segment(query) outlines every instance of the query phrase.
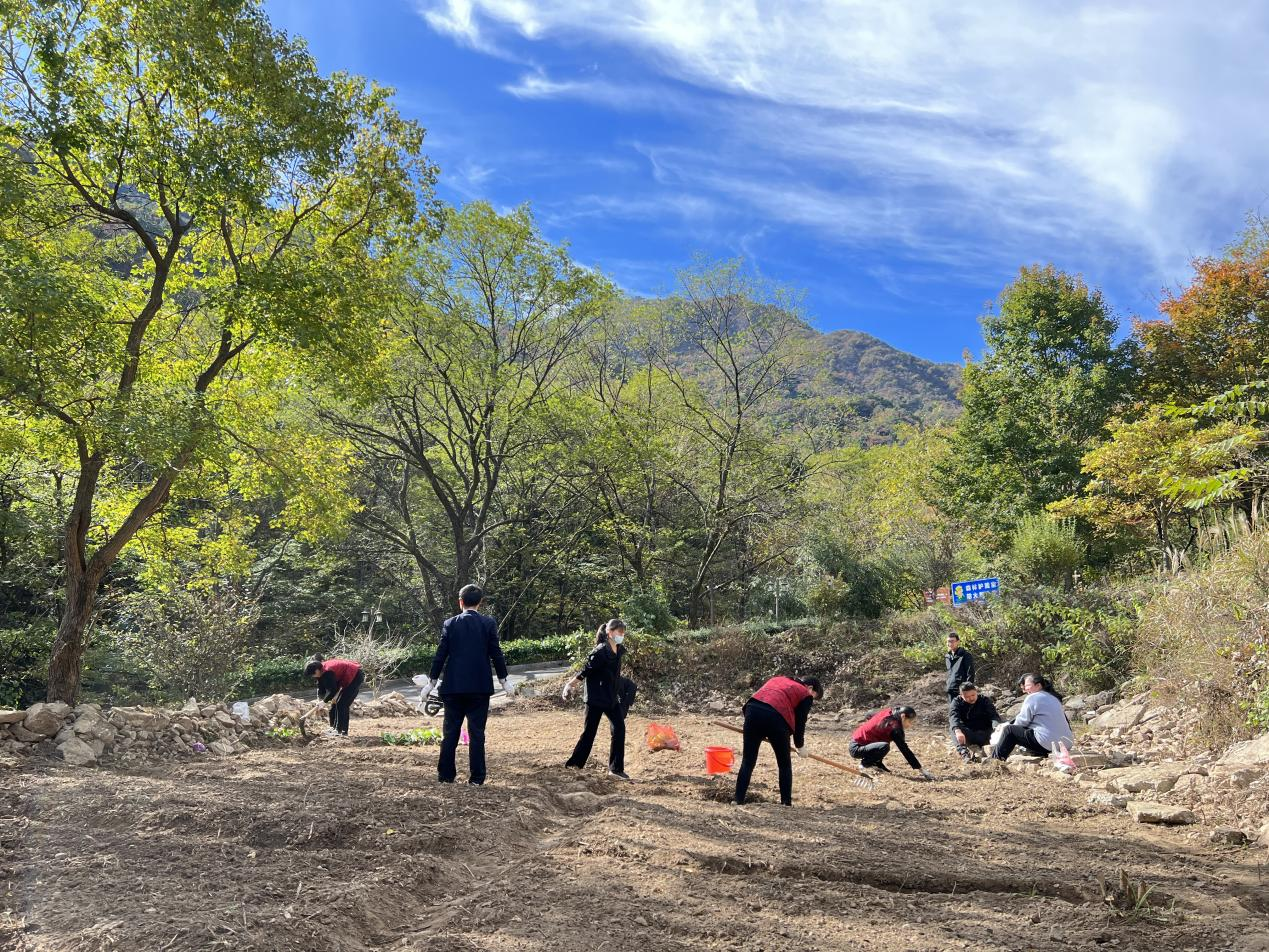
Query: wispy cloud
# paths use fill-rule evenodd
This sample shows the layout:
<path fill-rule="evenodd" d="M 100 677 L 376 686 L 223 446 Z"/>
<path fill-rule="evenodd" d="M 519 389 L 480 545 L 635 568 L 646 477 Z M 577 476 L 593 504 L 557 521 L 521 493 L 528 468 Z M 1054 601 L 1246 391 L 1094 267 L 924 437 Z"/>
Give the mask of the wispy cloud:
<path fill-rule="evenodd" d="M 699 141 L 644 144 L 659 183 L 742 204 L 767 217 L 843 242 L 886 241 L 951 261 L 978 256 L 1049 256 L 1062 249 L 1130 250 L 1167 276 L 1192 252 L 1213 247 L 1268 190 L 1269 125 L 1257 120 L 1269 95 L 1269 7 L 1257 0 L 1228 0 L 1217 9 L 1176 0 L 1048 5 L 989 0 L 967 5 L 925 0 L 899 4 L 878 0 L 751 0 L 741 3 L 695 0 L 432 0 L 421 7 L 430 24 L 472 46 L 512 43 L 624 50 L 642 69 L 634 78 L 529 71 L 506 90 L 522 98 L 577 98 L 621 108 L 654 108 L 673 90 L 686 109 L 693 91 L 711 98 L 697 125 Z"/>

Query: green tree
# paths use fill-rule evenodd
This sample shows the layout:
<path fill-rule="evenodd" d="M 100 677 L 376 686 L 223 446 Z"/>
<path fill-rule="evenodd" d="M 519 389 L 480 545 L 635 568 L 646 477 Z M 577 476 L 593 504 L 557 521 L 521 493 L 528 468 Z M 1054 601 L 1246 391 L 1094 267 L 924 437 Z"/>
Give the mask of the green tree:
<path fill-rule="evenodd" d="M 978 523 L 1003 543 L 1020 516 L 1041 511 L 1047 504 L 1079 492 L 1088 477 L 1081 471 L 1081 459 L 1099 438 L 1108 419 L 1128 395 L 1132 380 L 1133 347 L 1115 342 L 1116 322 L 1099 291 L 1049 265 L 1025 268 L 1002 293 L 996 311 L 981 318 L 987 351 L 981 361 L 968 363 L 964 371 L 963 412 L 953 432 L 951 453 L 937 475 L 949 511 Z"/>
<path fill-rule="evenodd" d="M 808 362 L 804 322 L 797 315 L 798 303 L 787 290 L 745 275 L 740 261 L 713 265 L 703 261 L 679 274 L 680 290 L 665 312 L 664 335 L 654 357 L 680 406 L 682 423 L 679 464 L 668 474 L 687 501 L 686 523 L 694 528 L 678 560 L 687 575 L 686 609 L 692 626 L 701 620 L 707 585 L 730 584 L 754 572 L 778 553 L 735 560 L 745 568 L 711 579 L 728 545 L 739 545 L 743 554 L 757 531 L 782 519 L 815 465 L 815 444 L 774 428 L 769 413 L 776 400 Z"/>
<path fill-rule="evenodd" d="M 302 44 L 274 31 L 254 0 L 59 0 L 0 0 L 0 209 L 0 402 L 40 430 L 43 453 L 75 474 L 62 537 L 65 598 L 49 669 L 48 697 L 69 702 L 78 692 L 84 637 L 102 580 L 128 544 L 201 464 L 240 434 L 268 432 L 251 399 L 272 380 L 291 381 L 309 369 L 353 379 L 349 357 L 374 347 L 374 323 L 366 319 L 384 266 L 378 253 L 415 234 L 419 194 L 428 197 L 436 171 L 419 157 L 422 132 L 390 109 L 387 92 L 346 76 L 321 77 Z"/>
<path fill-rule="evenodd" d="M 1083 471 L 1091 479 L 1080 494 L 1056 502 L 1049 507 L 1058 515 L 1087 519 L 1105 537 L 1127 532 L 1152 541 L 1166 566 L 1176 567 L 1183 552 L 1193 545 L 1198 533 L 1184 492 L 1215 475 L 1227 471 L 1243 447 L 1254 444 L 1260 433 L 1255 427 L 1228 421 L 1201 428 L 1195 418 L 1170 415 L 1162 407 L 1152 407 L 1139 420 L 1111 422 L 1110 439 L 1084 456 Z"/>
<path fill-rule="evenodd" d="M 527 208 L 502 216 L 482 202 L 449 213 L 441 240 L 417 250 L 388 322 L 393 342 L 379 369 L 375 401 L 340 414 L 336 424 L 355 442 L 365 462 L 366 506 L 358 518 L 365 528 L 412 561 L 437 625 L 451 609 L 463 583 L 499 576 L 499 566 L 488 562 L 492 539 L 516 537 L 518 544 L 501 559 L 512 560 L 524 549 L 541 547 L 574 502 L 566 487 L 573 474 L 564 460 L 573 423 L 568 408 L 572 383 L 566 372 L 611 298 L 611 286 L 600 275 L 571 261 L 566 248 L 552 246 L 541 237 Z M 548 554 L 540 551 L 539 571 L 550 562 Z"/>

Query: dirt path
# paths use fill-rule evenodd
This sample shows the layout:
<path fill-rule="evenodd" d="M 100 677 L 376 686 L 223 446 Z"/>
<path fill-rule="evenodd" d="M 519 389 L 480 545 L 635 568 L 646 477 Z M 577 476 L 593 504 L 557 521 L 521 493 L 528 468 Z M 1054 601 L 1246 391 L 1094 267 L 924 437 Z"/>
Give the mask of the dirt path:
<path fill-rule="evenodd" d="M 510 711 L 490 721 L 490 783 L 482 788 L 434 783 L 435 750 L 379 746 L 376 732 L 408 722 L 356 721 L 351 741 L 129 771 L 50 769 L 0 772 L 0 949 L 47 950 L 560 950 L 1011 949 L 1269 950 L 1269 887 L 1257 884 L 1257 852 L 1211 846 L 1185 832 L 1136 826 L 1122 812 L 1089 806 L 1077 787 L 1041 778 L 979 776 L 951 762 L 932 733 L 916 749 L 943 779 L 930 785 L 909 780 L 904 765 L 869 794 L 850 785 L 828 767 L 796 762 L 794 809 L 775 805 L 773 762 L 768 753 L 755 776 L 755 803 L 741 809 L 726 803 L 733 779 L 704 777 L 702 746 L 736 740 L 702 718 L 674 718 L 688 752 L 648 754 L 642 744 L 643 718 L 631 718 L 628 767 L 637 784 L 609 780 L 596 762 L 582 774 L 559 767 L 580 730 L 580 713 Z M 1152 884 L 1155 909 L 1146 917 L 1109 913 L 1098 881 L 1119 878 L 1122 869 L 1133 883 Z M 826 722 L 812 725 L 818 751 L 845 758 L 848 733 Z"/>

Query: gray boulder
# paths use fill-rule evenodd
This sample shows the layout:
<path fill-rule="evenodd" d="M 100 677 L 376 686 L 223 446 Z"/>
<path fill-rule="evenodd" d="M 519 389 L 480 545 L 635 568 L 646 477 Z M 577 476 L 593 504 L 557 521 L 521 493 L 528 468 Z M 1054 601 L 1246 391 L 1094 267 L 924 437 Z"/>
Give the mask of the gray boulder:
<path fill-rule="evenodd" d="M 57 734 L 70 711 L 70 706 L 61 702 L 38 702 L 28 708 L 21 725 L 30 733 L 43 737 L 49 737 Z"/>
<path fill-rule="evenodd" d="M 1189 825 L 1197 822 L 1197 817 L 1191 810 L 1181 807 L 1154 802 L 1132 801 L 1127 804 L 1128 813 L 1136 822 L 1148 824 L 1177 825 Z"/>
<path fill-rule="evenodd" d="M 65 762 L 72 766 L 86 766 L 96 762 L 98 754 L 94 748 L 77 737 L 72 737 L 59 745 L 58 750 Z"/>

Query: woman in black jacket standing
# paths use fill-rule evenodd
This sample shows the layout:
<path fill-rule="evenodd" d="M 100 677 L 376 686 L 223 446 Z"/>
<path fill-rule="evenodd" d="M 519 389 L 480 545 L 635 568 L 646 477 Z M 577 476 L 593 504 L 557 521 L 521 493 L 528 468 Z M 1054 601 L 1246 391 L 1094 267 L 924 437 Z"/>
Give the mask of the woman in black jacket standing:
<path fill-rule="evenodd" d="M 581 671 L 565 684 L 562 695 L 566 701 L 576 681 L 585 679 L 586 717 L 583 732 L 565 766 L 579 768 L 584 767 L 592 748 L 600 720 L 605 716 L 609 719 L 611 731 L 609 774 L 622 779 L 630 779 L 624 770 L 625 710 L 621 698 L 621 665 L 625 650 L 622 643 L 625 635 L 625 623 L 619 619 L 613 619 L 598 628 L 596 646 L 589 655 Z"/>

